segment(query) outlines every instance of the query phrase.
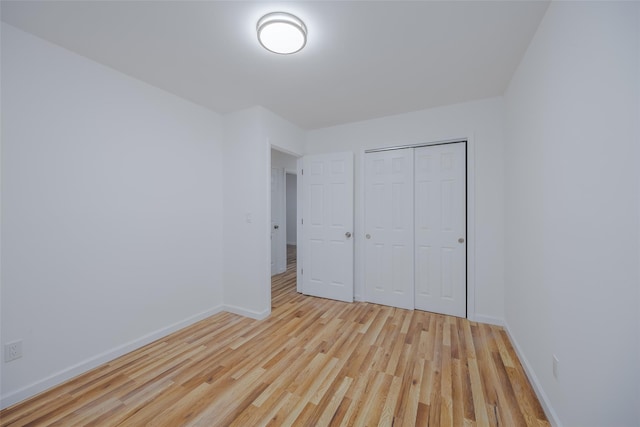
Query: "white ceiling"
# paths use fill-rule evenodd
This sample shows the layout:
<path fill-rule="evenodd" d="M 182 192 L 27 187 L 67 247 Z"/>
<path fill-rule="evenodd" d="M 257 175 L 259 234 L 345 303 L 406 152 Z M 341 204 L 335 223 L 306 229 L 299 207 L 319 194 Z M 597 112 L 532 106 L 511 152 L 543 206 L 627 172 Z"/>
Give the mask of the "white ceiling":
<path fill-rule="evenodd" d="M 303 128 L 311 129 L 499 95 L 503 93 L 548 6 L 548 1 L 300 1 L 296 2 L 194 1 L 19 1 L 2 1 L 0 13 L 3 21 L 113 68 L 220 113 L 261 105 Z M 302 52 L 288 56 L 274 55 L 261 48 L 256 38 L 255 24 L 262 15 L 272 11 L 289 11 L 304 20 L 308 28 L 308 44 Z"/>

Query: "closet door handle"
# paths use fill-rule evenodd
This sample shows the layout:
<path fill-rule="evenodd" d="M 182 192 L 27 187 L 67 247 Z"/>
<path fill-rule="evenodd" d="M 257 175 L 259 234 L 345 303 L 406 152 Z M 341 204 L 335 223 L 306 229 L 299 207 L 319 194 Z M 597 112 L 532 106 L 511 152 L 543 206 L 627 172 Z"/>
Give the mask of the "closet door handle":
<path fill-rule="evenodd" d="M 351 237 L 352 236 L 351 232 L 346 232 L 345 235 L 347 239 Z"/>

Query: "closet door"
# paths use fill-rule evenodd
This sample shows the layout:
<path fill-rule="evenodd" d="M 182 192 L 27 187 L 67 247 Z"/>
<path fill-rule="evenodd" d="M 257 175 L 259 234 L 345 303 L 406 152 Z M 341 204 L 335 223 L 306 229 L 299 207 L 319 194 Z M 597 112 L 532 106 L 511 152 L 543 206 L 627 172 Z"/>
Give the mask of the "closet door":
<path fill-rule="evenodd" d="M 415 308 L 428 311 L 462 317 L 466 317 L 466 167 L 464 142 L 423 147 L 415 149 Z"/>
<path fill-rule="evenodd" d="M 399 149 L 365 154 L 365 299 L 370 302 L 410 309 L 414 309 L 414 230 L 413 221 L 414 207 L 413 149 Z"/>

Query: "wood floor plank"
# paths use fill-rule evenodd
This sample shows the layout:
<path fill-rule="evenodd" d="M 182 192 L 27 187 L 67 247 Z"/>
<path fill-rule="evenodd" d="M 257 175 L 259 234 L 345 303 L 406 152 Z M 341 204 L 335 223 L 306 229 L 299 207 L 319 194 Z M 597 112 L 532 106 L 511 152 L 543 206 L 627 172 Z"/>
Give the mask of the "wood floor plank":
<path fill-rule="evenodd" d="M 360 302 L 350 304 L 297 294 L 295 254 L 289 251 L 288 271 L 272 279 L 272 315 L 267 319 L 258 321 L 227 313 L 220 313 L 116 359 L 37 396 L 0 412 L 0 426 L 175 426 L 179 425 L 234 426 L 277 426 L 288 425 L 331 426 L 367 425 L 392 426 L 550 426 L 504 329 L 432 313 L 406 310 Z"/>
<path fill-rule="evenodd" d="M 486 402 L 484 395 L 482 381 L 479 369 L 477 364 L 477 360 L 474 358 L 469 360 L 469 369 L 471 389 L 474 407 L 474 415 L 479 426 L 490 426 L 489 417 L 489 413 L 487 409 Z"/>
<path fill-rule="evenodd" d="M 405 390 L 403 394 L 402 404 L 400 406 L 401 425 L 406 426 L 412 426 L 416 425 L 417 411 L 418 413 L 419 398 L 420 382 L 423 374 L 424 364 L 420 363 L 413 363 L 408 366 L 407 370 L 404 374 L 405 381 L 403 383 Z"/>
<path fill-rule="evenodd" d="M 341 379 L 340 383 L 335 392 L 325 394 L 322 400 L 318 404 L 319 414 L 316 419 L 312 419 L 309 421 L 316 423 L 314 425 L 325 426 L 329 425 L 334 418 L 347 390 L 350 386 L 353 380 L 349 377 L 339 377 L 333 384 L 337 383 L 338 379 Z"/>
<path fill-rule="evenodd" d="M 402 385 L 402 378 L 393 376 L 391 384 L 381 413 L 379 421 L 379 426 L 393 426 L 395 423 L 395 419 L 399 402 Z M 426 425 L 425 423 L 420 425 Z"/>

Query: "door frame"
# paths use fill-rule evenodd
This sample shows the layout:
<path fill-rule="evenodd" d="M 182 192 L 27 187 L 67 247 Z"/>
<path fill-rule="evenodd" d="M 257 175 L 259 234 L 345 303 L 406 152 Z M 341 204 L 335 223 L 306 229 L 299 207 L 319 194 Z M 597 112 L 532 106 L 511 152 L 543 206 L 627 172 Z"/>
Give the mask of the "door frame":
<path fill-rule="evenodd" d="M 269 218 L 265 232 L 267 237 L 269 258 L 271 255 L 271 246 L 270 242 L 271 230 L 271 178 L 272 156 L 272 150 L 278 151 L 296 158 L 296 171 L 292 170 L 284 169 L 285 173 L 293 173 L 297 174 L 297 216 L 299 217 L 301 208 L 300 178 L 301 160 L 304 154 L 291 150 L 290 148 L 268 138 L 266 148 L 267 154 L 266 158 L 268 167 L 266 169 L 265 189 L 267 204 L 267 210 Z M 297 250 L 296 252 L 297 264 L 296 278 L 297 284 L 300 280 L 300 270 L 302 251 L 300 235 L 300 224 L 298 222 L 297 236 Z M 271 285 L 270 262 L 268 268 L 269 273 L 265 282 L 270 308 L 272 302 Z M 286 253 L 286 238 L 285 240 L 285 255 Z M 299 283 L 297 289 L 300 293 Z M 286 202 L 286 191 L 285 193 L 285 204 Z M 286 254 L 285 256 L 285 267 L 286 265 Z M 295 220 L 299 222 L 299 218 Z"/>
<path fill-rule="evenodd" d="M 386 146 L 364 149 L 360 151 L 359 167 L 360 171 L 359 178 L 362 185 L 359 185 L 360 206 L 356 208 L 357 221 L 363 228 L 365 223 L 365 153 L 369 152 L 384 151 L 405 148 L 414 148 L 460 142 L 464 142 L 466 150 L 466 235 L 466 260 L 467 264 L 466 285 L 466 318 L 473 321 L 484 321 L 476 316 L 475 291 L 475 202 L 475 144 L 473 134 L 464 136 L 438 139 L 434 140 Z M 355 252 L 356 288 L 362 290 L 362 295 L 354 291 L 355 300 L 365 301 L 365 288 L 364 284 L 365 270 L 365 262 L 364 245 L 356 245 L 364 240 L 364 229 L 360 229 L 357 236 Z"/>
<path fill-rule="evenodd" d="M 296 233 L 296 268 L 297 266 L 296 275 L 296 291 L 301 294 L 303 290 L 302 270 L 303 260 L 303 246 L 304 242 L 303 235 L 302 216 L 304 191 L 303 193 L 304 185 L 304 177 L 302 173 L 303 165 L 302 156 L 297 158 L 296 166 L 297 182 L 297 195 L 296 218 L 296 224 L 297 228 Z"/>

